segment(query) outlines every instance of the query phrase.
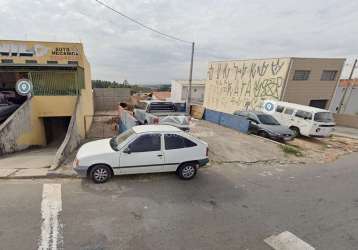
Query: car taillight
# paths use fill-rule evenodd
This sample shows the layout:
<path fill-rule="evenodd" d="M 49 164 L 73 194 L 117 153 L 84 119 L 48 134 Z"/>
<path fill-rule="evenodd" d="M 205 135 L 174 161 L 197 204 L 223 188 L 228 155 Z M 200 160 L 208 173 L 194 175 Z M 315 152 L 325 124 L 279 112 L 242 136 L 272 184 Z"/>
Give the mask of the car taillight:
<path fill-rule="evenodd" d="M 158 124 L 159 122 L 159 118 L 154 118 L 153 121 L 154 124 Z"/>
<path fill-rule="evenodd" d="M 206 156 L 208 156 L 209 148 L 207 146 L 206 151 Z"/>

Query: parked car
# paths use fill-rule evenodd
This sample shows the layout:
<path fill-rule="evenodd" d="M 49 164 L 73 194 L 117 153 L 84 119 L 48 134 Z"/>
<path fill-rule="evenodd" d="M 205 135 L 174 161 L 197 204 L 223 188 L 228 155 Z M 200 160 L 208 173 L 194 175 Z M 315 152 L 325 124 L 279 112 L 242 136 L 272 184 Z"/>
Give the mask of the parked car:
<path fill-rule="evenodd" d="M 269 101 L 264 102 L 272 105 L 268 111 L 263 105 L 263 112 L 271 114 L 273 116 L 282 124 L 289 127 L 295 134 L 297 136 L 303 135 L 310 137 L 329 137 L 334 130 L 336 125 L 334 119 L 333 115 L 330 111 L 323 109 L 308 106 L 285 102 L 275 101 Z"/>
<path fill-rule="evenodd" d="M 198 168 L 208 163 L 208 144 L 175 127 L 167 125 L 143 125 L 136 126 L 115 137 L 91 142 L 85 144 L 79 149 L 74 162 L 74 169 L 80 176 L 89 177 L 96 183 L 105 183 L 111 176 L 116 175 L 162 172 L 176 172 L 179 177 L 186 180 L 193 178 L 196 174 Z"/>
<path fill-rule="evenodd" d="M 249 133 L 257 134 L 257 135 L 268 138 L 276 140 L 288 141 L 294 139 L 294 133 L 286 126 L 281 125 L 272 115 L 266 114 L 262 112 L 248 111 L 237 111 L 233 114 L 244 117 L 249 121 Z"/>
<path fill-rule="evenodd" d="M 20 105 L 16 104 L 0 104 L 0 123 L 6 120 L 11 114 L 15 112 Z"/>
<path fill-rule="evenodd" d="M 140 124 L 154 124 L 171 125 L 179 128 L 182 130 L 189 130 L 189 126 L 190 118 L 185 112 L 178 112 L 175 104 L 171 102 L 163 101 L 140 101 L 135 107 L 134 111 L 134 116 Z"/>

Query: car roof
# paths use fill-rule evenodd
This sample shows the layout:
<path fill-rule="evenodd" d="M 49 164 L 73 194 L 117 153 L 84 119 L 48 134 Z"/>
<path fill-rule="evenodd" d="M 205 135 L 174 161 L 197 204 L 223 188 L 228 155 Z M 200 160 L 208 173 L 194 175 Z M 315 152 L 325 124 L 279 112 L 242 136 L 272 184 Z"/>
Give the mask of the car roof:
<path fill-rule="evenodd" d="M 284 106 L 289 108 L 303 110 L 303 111 L 318 112 L 330 112 L 329 110 L 313 107 L 305 105 L 298 104 L 294 103 L 285 102 L 281 101 L 273 101 L 269 100 L 272 102 L 277 104 L 278 105 Z"/>
<path fill-rule="evenodd" d="M 159 100 L 140 100 L 140 102 L 144 102 L 149 104 L 152 103 L 173 103 L 171 101 Z"/>
<path fill-rule="evenodd" d="M 138 125 L 140 126 L 136 126 L 132 127 L 135 133 L 155 132 L 180 132 L 182 131 L 178 128 L 173 126 L 167 125 Z"/>
<path fill-rule="evenodd" d="M 257 115 L 265 114 L 265 115 L 267 114 L 261 111 L 236 111 L 233 113 L 238 115 L 243 114 L 249 114 L 249 113 Z"/>

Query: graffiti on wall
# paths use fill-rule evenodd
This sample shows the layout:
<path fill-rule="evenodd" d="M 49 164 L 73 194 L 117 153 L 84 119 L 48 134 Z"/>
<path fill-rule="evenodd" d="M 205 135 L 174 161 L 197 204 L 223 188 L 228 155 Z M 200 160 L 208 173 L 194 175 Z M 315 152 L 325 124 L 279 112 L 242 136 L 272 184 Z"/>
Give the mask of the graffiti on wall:
<path fill-rule="evenodd" d="M 256 109 L 261 106 L 264 99 L 279 99 L 283 88 L 284 80 L 288 67 L 289 59 L 283 58 L 274 58 L 276 59 L 254 60 L 245 60 L 225 62 L 217 62 L 209 64 L 208 72 L 208 76 L 206 84 L 204 105 L 208 108 L 216 110 L 230 113 L 236 110 L 251 109 Z"/>

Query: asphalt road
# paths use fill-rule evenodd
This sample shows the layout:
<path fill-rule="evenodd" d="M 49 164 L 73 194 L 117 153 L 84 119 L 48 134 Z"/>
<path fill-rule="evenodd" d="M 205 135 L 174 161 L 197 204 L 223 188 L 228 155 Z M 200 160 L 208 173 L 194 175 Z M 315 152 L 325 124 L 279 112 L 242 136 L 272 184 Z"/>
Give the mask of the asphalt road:
<path fill-rule="evenodd" d="M 317 249 L 331 250 L 344 249 L 358 249 L 358 154 L 352 154 L 331 164 L 321 165 L 305 165 L 271 166 L 263 164 L 241 165 L 233 163 L 201 169 L 197 177 L 190 181 L 182 181 L 172 174 L 141 175 L 116 177 L 107 184 L 96 185 L 89 181 L 76 179 L 18 180 L 0 181 L 0 249 L 36 249 L 47 244 L 58 249 L 246 249 L 264 250 L 271 249 L 264 241 L 266 237 L 286 231 L 290 232 Z M 59 183 L 54 190 L 45 184 Z M 46 233 L 52 235 L 48 239 Z"/>

